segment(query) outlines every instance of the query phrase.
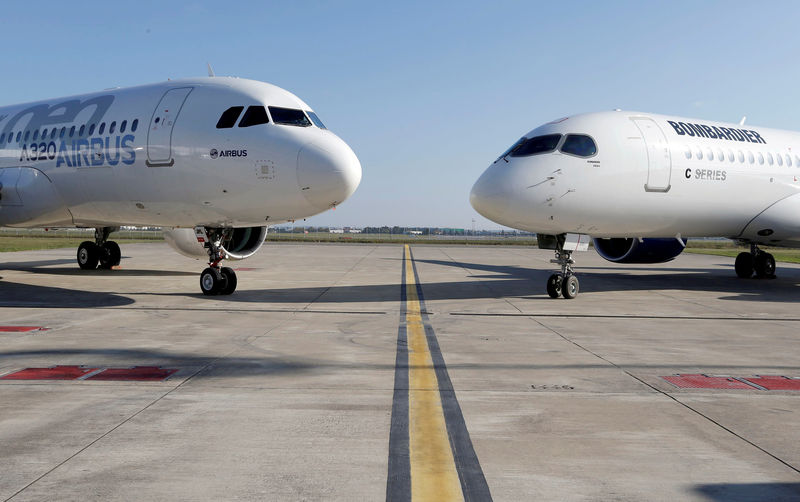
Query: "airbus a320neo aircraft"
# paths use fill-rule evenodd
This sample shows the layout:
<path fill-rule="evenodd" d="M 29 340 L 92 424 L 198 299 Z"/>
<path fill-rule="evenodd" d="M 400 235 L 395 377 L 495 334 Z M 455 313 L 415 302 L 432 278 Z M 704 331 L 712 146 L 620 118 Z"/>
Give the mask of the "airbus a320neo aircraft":
<path fill-rule="evenodd" d="M 308 105 L 286 90 L 266 83 L 227 77 L 213 77 L 174 81 L 16 105 L 0 108 L 0 225 L 15 227 L 54 227 L 73 226 L 95 228 L 95 240 L 81 243 L 76 256 L 81 269 L 110 268 L 120 262 L 120 247 L 107 237 L 121 225 L 164 227 L 165 240 L 177 251 L 193 258 L 208 258 L 209 265 L 200 276 L 201 289 L 205 295 L 231 294 L 238 283 L 233 269 L 219 266 L 223 259 L 244 259 L 254 254 L 263 245 L 268 225 L 305 218 L 337 206 L 354 192 L 361 179 L 361 166 L 351 148 L 327 129 Z"/>
<path fill-rule="evenodd" d="M 657 263 L 671 260 L 683 251 L 687 237 L 726 237 L 750 245 L 750 253 L 739 253 L 734 264 L 738 277 L 772 277 L 775 272 L 775 257 L 759 249 L 759 244 L 800 248 L 800 134 L 784 131 L 733 124 L 633 112 L 614 111 L 579 115 L 554 121 L 530 131 L 499 158 L 482 175 L 471 190 L 470 203 L 482 215 L 503 225 L 537 233 L 540 247 L 555 250 L 555 261 L 562 269 L 547 280 L 547 293 L 552 297 L 575 298 L 580 285 L 573 271 L 572 252 L 587 249 L 590 238 L 602 258 L 619 263 Z"/>

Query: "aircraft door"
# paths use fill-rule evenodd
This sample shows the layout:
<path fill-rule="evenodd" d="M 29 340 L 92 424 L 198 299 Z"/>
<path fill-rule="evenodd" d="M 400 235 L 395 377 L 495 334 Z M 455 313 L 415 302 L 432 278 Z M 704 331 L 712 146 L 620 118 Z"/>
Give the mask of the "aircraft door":
<path fill-rule="evenodd" d="M 184 102 L 193 88 L 189 87 L 170 89 L 164 93 L 152 116 L 148 131 L 147 146 L 147 165 L 151 167 L 160 166 L 171 166 L 175 163 L 172 154 L 172 137 L 173 129 Z"/>
<path fill-rule="evenodd" d="M 653 119 L 642 117 L 632 119 L 634 123 L 641 132 L 645 145 L 647 155 L 648 169 L 647 181 L 644 187 L 646 191 L 657 192 L 667 192 L 670 188 L 671 166 L 671 154 L 665 135 Z"/>

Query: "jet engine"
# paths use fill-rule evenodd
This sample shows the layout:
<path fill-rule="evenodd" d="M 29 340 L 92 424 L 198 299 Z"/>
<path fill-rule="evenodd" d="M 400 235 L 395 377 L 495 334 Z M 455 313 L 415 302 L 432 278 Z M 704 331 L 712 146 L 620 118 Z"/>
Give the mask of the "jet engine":
<path fill-rule="evenodd" d="M 660 263 L 672 260 L 682 252 L 686 244 L 686 239 L 668 238 L 646 238 L 641 240 L 633 238 L 594 238 L 593 243 L 595 248 L 599 255 L 609 261 L 617 263 Z"/>
<path fill-rule="evenodd" d="M 223 229 L 221 232 L 223 236 L 221 246 L 226 259 L 239 260 L 247 258 L 256 253 L 263 246 L 267 231 L 267 227 L 245 227 L 241 228 Z M 203 243 L 198 241 L 198 236 L 193 228 L 173 228 L 164 230 L 163 234 L 166 241 L 175 251 L 188 257 L 198 259 L 208 259 L 208 254 Z"/>

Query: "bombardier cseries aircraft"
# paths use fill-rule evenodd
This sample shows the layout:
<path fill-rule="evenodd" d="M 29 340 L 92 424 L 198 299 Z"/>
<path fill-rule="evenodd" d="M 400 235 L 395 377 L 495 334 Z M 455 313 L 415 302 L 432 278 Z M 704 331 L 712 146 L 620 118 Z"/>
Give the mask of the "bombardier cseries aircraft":
<path fill-rule="evenodd" d="M 246 259 L 261 248 L 269 225 L 305 218 L 335 207 L 353 194 L 361 179 L 361 164 L 346 143 L 327 129 L 308 105 L 286 90 L 263 82 L 227 77 L 203 77 L 86 94 L 0 108 L 0 226 L 23 227 L 60 227 L 71 226 L 95 228 L 95 240 L 81 243 L 76 258 L 81 269 L 110 268 L 120 263 L 120 247 L 107 237 L 122 225 L 164 227 L 165 240 L 177 251 L 192 258 L 208 258 L 209 266 L 201 273 L 200 284 L 204 295 L 231 294 L 238 283 L 233 269 L 219 266 L 223 259 Z"/>
<path fill-rule="evenodd" d="M 759 244 L 800 248 L 800 134 L 778 130 L 731 124 L 619 110 L 579 115 L 550 122 L 529 132 L 496 160 L 473 185 L 469 201 L 480 214 L 502 225 L 537 233 L 540 248 L 555 249 L 555 261 L 562 270 L 547 279 L 547 292 L 552 297 L 575 298 L 580 285 L 573 271 L 572 252 L 587 250 L 590 238 L 601 257 L 616 263 L 657 263 L 671 260 L 683 251 L 687 237 L 727 237 L 750 246 L 750 252 L 739 253 L 734 263 L 738 277 L 774 277 L 775 257 L 759 249 Z"/>

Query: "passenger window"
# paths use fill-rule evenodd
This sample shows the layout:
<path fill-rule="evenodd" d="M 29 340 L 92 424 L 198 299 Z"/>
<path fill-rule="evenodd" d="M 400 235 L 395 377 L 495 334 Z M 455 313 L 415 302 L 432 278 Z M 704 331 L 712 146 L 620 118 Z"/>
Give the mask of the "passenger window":
<path fill-rule="evenodd" d="M 116 121 L 112 121 L 112 122 L 109 128 L 109 134 L 114 134 L 116 127 Z"/>
<path fill-rule="evenodd" d="M 783 159 L 781 155 L 780 154 L 776 154 L 776 160 L 778 165 L 781 166 L 783 165 Z"/>
<path fill-rule="evenodd" d="M 39 132 L 37 129 L 36 131 L 34 131 L 33 139 L 35 142 L 38 138 Z"/>
<path fill-rule="evenodd" d="M 701 149 L 699 147 L 696 151 L 696 156 L 698 160 L 702 160 L 703 158 L 703 153 Z"/>
<path fill-rule="evenodd" d="M 231 107 L 224 111 L 220 117 L 216 126 L 217 129 L 228 128 L 233 127 L 236 121 L 244 108 L 243 106 L 235 106 Z"/>
<path fill-rule="evenodd" d="M 792 167 L 792 160 L 790 155 L 788 154 L 785 155 L 786 163 L 787 167 Z"/>
<path fill-rule="evenodd" d="M 268 123 L 269 119 L 264 106 L 249 106 L 243 116 L 238 127 L 249 127 Z"/>
<path fill-rule="evenodd" d="M 691 149 L 690 147 L 687 147 L 685 151 L 685 155 L 686 159 L 690 159 L 692 158 L 692 154 Z"/>
<path fill-rule="evenodd" d="M 738 160 L 740 163 L 744 163 L 745 159 L 743 152 L 741 150 L 739 151 L 738 152 Z"/>
<path fill-rule="evenodd" d="M 60 138 L 64 138 L 66 130 L 66 127 L 62 127 L 60 131 L 60 135 L 59 136 Z"/>
<path fill-rule="evenodd" d="M 51 130 L 50 139 L 54 139 L 56 135 L 57 131 L 56 128 L 54 128 Z"/>
<path fill-rule="evenodd" d="M 106 124 L 105 123 L 101 123 L 100 128 L 99 127 L 98 134 L 103 136 L 105 128 Z"/>
<path fill-rule="evenodd" d="M 306 113 L 314 124 L 315 125 L 321 129 L 325 130 L 327 128 L 319 118 L 316 113 L 311 111 L 307 111 Z"/>
<path fill-rule="evenodd" d="M 30 131 L 26 131 L 24 135 L 24 141 L 28 141 L 28 140 L 30 136 Z"/>
<path fill-rule="evenodd" d="M 136 132 L 136 131 L 138 127 L 138 119 L 134 119 L 134 120 L 131 125 L 131 132 Z"/>
<path fill-rule="evenodd" d="M 762 153 L 760 152 L 758 152 L 758 163 L 759 165 L 763 165 L 764 163 L 764 157 Z"/>
<path fill-rule="evenodd" d="M 728 150 L 728 158 L 729 162 L 734 162 L 734 153 L 730 150 Z"/>
<path fill-rule="evenodd" d="M 94 134 L 95 128 L 96 127 L 95 124 L 91 124 L 89 128 L 88 135 L 90 136 Z"/>
<path fill-rule="evenodd" d="M 269 111 L 275 124 L 303 127 L 307 127 L 311 125 L 311 123 L 302 110 L 277 107 L 269 107 Z"/>
<path fill-rule="evenodd" d="M 73 137 L 75 132 L 75 126 L 72 126 L 69 131 L 69 137 Z"/>
<path fill-rule="evenodd" d="M 587 135 L 571 134 L 566 136 L 566 138 L 560 149 L 561 152 L 582 157 L 589 157 L 595 155 L 597 152 L 597 148 L 593 139 Z"/>
<path fill-rule="evenodd" d="M 79 130 L 79 136 L 82 137 L 85 131 L 85 125 L 82 125 Z"/>
<path fill-rule="evenodd" d="M 5 140 L 6 135 L 7 134 L 3 133 L 1 134 L 0 135 L 0 143 L 3 143 Z"/>
<path fill-rule="evenodd" d="M 120 128 L 120 132 L 121 134 L 125 132 L 127 124 L 127 121 L 125 120 L 121 123 Z"/>
<path fill-rule="evenodd" d="M 46 128 L 45 128 L 42 133 L 42 139 L 46 139 L 49 130 Z"/>
<path fill-rule="evenodd" d="M 707 149 L 707 156 L 708 160 L 714 160 L 714 155 L 712 150 L 711 149 Z"/>
<path fill-rule="evenodd" d="M 511 157 L 522 157 L 545 153 L 554 151 L 561 138 L 561 134 L 553 134 L 549 135 L 539 136 L 522 141 L 510 154 Z"/>
<path fill-rule="evenodd" d="M 767 161 L 769 165 L 773 165 L 774 161 L 773 157 L 771 153 L 767 153 Z"/>
<path fill-rule="evenodd" d="M 725 156 L 724 152 L 720 149 L 718 149 L 717 152 L 717 159 L 721 162 L 725 160 Z"/>

